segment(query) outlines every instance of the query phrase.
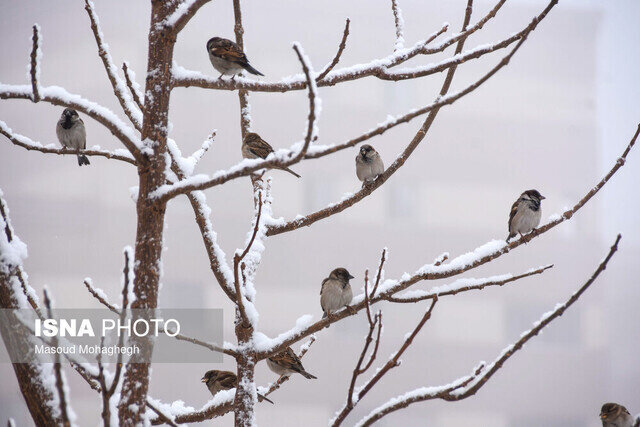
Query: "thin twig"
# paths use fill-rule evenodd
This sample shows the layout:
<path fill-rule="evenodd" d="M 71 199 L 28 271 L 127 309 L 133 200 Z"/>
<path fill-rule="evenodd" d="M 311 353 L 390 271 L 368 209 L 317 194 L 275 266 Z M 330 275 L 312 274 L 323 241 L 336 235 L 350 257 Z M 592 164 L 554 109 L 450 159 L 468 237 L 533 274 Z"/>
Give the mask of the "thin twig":
<path fill-rule="evenodd" d="M 393 14 L 396 34 L 396 39 L 394 47 L 394 51 L 398 51 L 404 47 L 404 36 L 403 32 L 404 22 L 401 9 L 399 8 L 397 0 L 391 0 Z"/>
<path fill-rule="evenodd" d="M 135 82 L 134 76 L 130 75 L 132 72 L 129 67 L 127 62 L 125 61 L 122 66 L 123 71 L 125 78 L 126 83 L 132 97 L 134 101 L 142 113 L 144 110 L 144 106 L 142 100 L 143 94 L 138 92 L 134 85 L 134 80 Z"/>
<path fill-rule="evenodd" d="M 157 414 L 159 419 L 170 426 L 177 427 L 177 424 L 175 423 L 166 415 L 160 410 L 156 407 L 147 399 L 146 404 L 147 407 Z"/>
<path fill-rule="evenodd" d="M 384 416 L 415 403 L 435 399 L 441 399 L 449 401 L 461 400 L 473 395 L 486 384 L 489 379 L 502 367 L 504 363 L 518 351 L 532 338 L 540 333 L 546 326 L 559 317 L 573 304 L 577 301 L 607 267 L 609 262 L 617 250 L 622 235 L 618 235 L 608 254 L 584 285 L 579 288 L 566 302 L 555 307 L 553 311 L 544 315 L 530 330 L 522 334 L 520 339 L 503 350 L 499 356 L 486 368 L 482 365 L 477 369 L 474 375 L 458 385 L 433 392 L 418 393 L 410 392 L 405 395 L 391 400 L 386 404 L 374 410 L 356 425 L 360 426 L 369 426 Z"/>
<path fill-rule="evenodd" d="M 32 90 L 32 98 L 33 102 L 39 102 L 41 98 L 39 90 L 40 70 L 40 66 L 39 62 L 41 57 L 41 53 L 39 43 L 39 24 L 33 25 L 32 48 L 30 59 L 30 71 Z"/>
<path fill-rule="evenodd" d="M 331 62 L 326 66 L 316 78 L 316 82 L 321 81 L 338 63 L 346 46 L 347 39 L 349 34 L 350 20 L 348 17 L 346 20 L 345 27 L 343 32 L 342 39 L 339 45 L 338 50 L 335 56 Z"/>

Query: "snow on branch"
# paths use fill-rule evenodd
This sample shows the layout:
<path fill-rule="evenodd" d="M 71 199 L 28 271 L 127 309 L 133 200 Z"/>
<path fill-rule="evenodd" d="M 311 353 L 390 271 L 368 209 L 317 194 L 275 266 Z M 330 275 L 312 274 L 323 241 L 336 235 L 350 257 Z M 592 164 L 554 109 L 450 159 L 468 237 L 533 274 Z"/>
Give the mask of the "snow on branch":
<path fill-rule="evenodd" d="M 142 100 L 145 97 L 140 88 L 140 85 L 136 82 L 135 77 L 135 73 L 131 69 L 128 62 L 124 61 L 122 67 L 125 78 L 126 83 L 130 93 L 134 101 L 140 110 L 140 111 L 144 111 L 144 106 Z"/>
<path fill-rule="evenodd" d="M 513 240 L 508 244 L 503 240 L 493 240 L 477 248 L 473 251 L 461 255 L 448 262 L 437 260 L 418 269 L 413 275 L 405 274 L 401 280 L 387 280 L 382 283 L 377 293 L 369 298 L 372 304 L 386 299 L 422 280 L 434 280 L 456 276 L 466 272 L 508 253 L 519 246 L 550 230 L 563 222 L 568 220 L 594 196 L 625 163 L 626 158 L 637 139 L 640 133 L 640 124 L 637 129 L 629 144 L 610 171 L 571 208 L 566 211 L 561 215 L 554 215 L 554 219 L 520 238 Z M 258 352 L 257 359 L 262 359 L 306 337 L 323 329 L 333 323 L 355 314 L 365 308 L 365 299 L 362 295 L 354 296 L 350 310 L 342 310 L 337 312 L 330 318 L 326 318 L 313 323 L 310 315 L 301 316 L 295 327 L 273 339 L 264 338 Z M 465 290 L 481 289 L 472 285 Z M 444 296 L 450 289 L 442 292 L 439 296 Z M 463 292 L 464 284 L 459 292 Z M 498 285 L 500 280 L 495 280 Z"/>
<path fill-rule="evenodd" d="M 42 52 L 39 41 L 40 37 L 39 36 L 40 28 L 38 24 L 33 24 L 32 49 L 30 59 L 29 73 L 32 87 L 32 100 L 36 103 L 40 101 L 39 84 L 41 71 L 40 64 L 42 57 Z"/>
<path fill-rule="evenodd" d="M 78 95 L 69 93 L 66 89 L 58 86 L 49 86 L 47 87 L 40 87 L 41 100 L 50 104 L 62 106 L 74 109 L 89 116 L 108 129 L 114 136 L 120 140 L 134 157 L 139 160 L 140 152 L 143 148 L 142 142 L 134 130 L 123 122 L 117 115 L 107 108 L 101 105 L 86 99 Z M 9 85 L 0 83 L 0 99 L 31 99 L 32 89 L 30 86 L 20 85 Z"/>
<path fill-rule="evenodd" d="M 605 258 L 586 282 L 565 302 L 556 306 L 553 310 L 543 314 L 539 320 L 535 322 L 532 328 L 522 333 L 519 340 L 505 348 L 493 362 L 485 367 L 481 365 L 472 376 L 458 380 L 451 386 L 428 388 L 421 388 L 392 399 L 374 410 L 356 424 L 360 426 L 368 426 L 385 416 L 393 412 L 406 407 L 413 403 L 436 399 L 451 401 L 461 400 L 473 395 L 486 384 L 489 379 L 501 368 L 507 360 L 523 347 L 526 343 L 554 320 L 562 315 L 570 306 L 574 304 L 595 281 L 606 268 L 610 260 L 618 249 L 618 245 L 622 235 L 618 235 Z"/>
<path fill-rule="evenodd" d="M 183 0 L 176 6 L 175 10 L 159 25 L 173 30 L 174 34 L 176 34 L 181 31 L 191 18 L 197 13 L 200 8 L 211 0 Z"/>
<path fill-rule="evenodd" d="M 323 78 L 317 82 L 319 87 L 336 85 L 336 84 L 382 73 L 388 68 L 394 67 L 418 55 L 427 55 L 442 52 L 450 46 L 478 31 L 490 20 L 494 18 L 507 0 L 500 0 L 487 14 L 474 25 L 450 37 L 434 47 L 428 47 L 436 38 L 448 29 L 448 24 L 443 25 L 441 29 L 425 40 L 417 42 L 410 48 L 399 49 L 387 57 L 376 59 L 364 64 L 358 64 L 327 73 Z M 303 74 L 283 78 L 280 82 L 266 83 L 245 78 L 225 79 L 216 79 L 195 71 L 188 70 L 176 65 L 173 69 L 173 87 L 196 87 L 225 90 L 235 90 L 240 89 L 249 91 L 282 92 L 305 89 L 306 85 Z"/>
<path fill-rule="evenodd" d="M 59 148 L 53 143 L 45 145 L 39 142 L 34 141 L 27 137 L 13 132 L 12 129 L 7 126 L 5 122 L 0 121 L 0 133 L 9 139 L 14 145 L 22 147 L 28 150 L 38 151 L 46 154 L 67 155 L 75 155 L 79 153 L 88 156 L 98 156 L 122 161 L 136 165 L 136 161 L 127 150 L 120 149 L 113 152 L 107 150 L 103 150 L 96 146 L 95 148 L 82 150 L 71 150 L 64 147 Z"/>
<path fill-rule="evenodd" d="M 103 34 L 100 28 L 99 21 L 94 9 L 93 1 L 85 0 L 85 7 L 91 23 L 91 28 L 95 38 L 98 49 L 98 53 L 103 63 L 106 72 L 115 94 L 124 112 L 136 129 L 141 132 L 143 117 L 142 112 L 138 109 L 127 89 L 125 84 L 118 74 L 118 71 L 112 59 L 108 49 L 108 45 L 103 41 Z"/>
<path fill-rule="evenodd" d="M 205 194 L 201 191 L 196 191 L 186 194 L 189 200 L 195 215 L 196 221 L 200 230 L 210 263 L 210 267 L 221 288 L 229 298 L 233 301 L 235 300 L 235 293 L 233 285 L 233 274 L 226 260 L 226 255 L 217 242 L 217 234 L 214 230 L 211 221 L 211 208 L 208 206 Z M 167 138 L 167 145 L 168 151 L 171 158 L 171 169 L 176 175 L 178 179 L 184 180 L 191 176 L 195 163 L 183 158 L 180 149 L 173 139 Z"/>
<path fill-rule="evenodd" d="M 321 102 L 315 80 L 313 78 L 313 69 L 309 59 L 299 44 L 294 42 L 293 48 L 301 64 L 306 80 L 308 89 L 309 111 L 306 134 L 303 142 L 294 143 L 289 150 L 280 150 L 270 155 L 265 159 L 246 159 L 225 171 L 218 171 L 211 177 L 201 174 L 183 179 L 177 183 L 164 185 L 158 188 L 151 196 L 166 201 L 178 195 L 204 189 L 223 184 L 233 179 L 248 176 L 262 169 L 287 167 L 299 162 L 303 159 L 312 143 L 318 136 L 317 118 L 321 110 Z"/>
<path fill-rule="evenodd" d="M 404 47 L 404 21 L 401 9 L 399 7 L 397 0 L 391 0 L 392 8 L 394 19 L 396 35 L 396 39 L 394 47 L 394 51 L 398 51 Z"/>
<path fill-rule="evenodd" d="M 313 213 L 297 217 L 293 220 L 275 225 L 270 228 L 268 235 L 274 235 L 304 227 L 343 211 L 361 201 L 385 183 L 387 179 L 403 166 L 406 161 L 424 138 L 436 114 L 439 110 L 439 106 L 431 108 L 431 113 L 424 125 L 417 133 L 405 149 L 385 171 L 373 183 L 364 186 L 356 193 L 345 195 L 339 203 L 333 203 L 327 207 Z M 552 0 L 539 16 L 538 14 L 525 29 L 522 37 L 516 46 L 493 68 L 479 80 L 462 91 L 454 95 L 445 96 L 456 68 L 450 68 L 442 90 L 436 102 L 442 102 L 455 100 L 473 91 L 495 74 L 502 68 L 507 65 L 512 57 L 519 49 L 526 40 L 529 33 L 533 31 L 541 20 L 545 18 L 549 11 L 557 4 L 557 0 Z M 460 39 L 462 43 L 466 39 Z"/>

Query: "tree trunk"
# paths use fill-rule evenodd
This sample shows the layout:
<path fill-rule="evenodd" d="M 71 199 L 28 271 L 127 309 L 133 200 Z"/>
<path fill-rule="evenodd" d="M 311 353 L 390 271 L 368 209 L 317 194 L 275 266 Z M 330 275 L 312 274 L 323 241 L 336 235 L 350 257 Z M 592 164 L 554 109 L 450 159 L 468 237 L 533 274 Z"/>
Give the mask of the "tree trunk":
<path fill-rule="evenodd" d="M 255 387 L 254 377 L 255 363 L 255 354 L 252 349 L 248 348 L 248 344 L 252 337 L 253 329 L 244 327 L 238 310 L 236 308 L 236 316 L 235 331 L 239 348 L 247 348 L 240 353 L 240 357 L 237 360 L 237 368 L 238 386 L 237 384 L 234 406 L 234 422 L 236 427 L 249 427 L 255 425 L 255 419 L 254 408 L 255 402 L 253 392 L 250 388 Z"/>
<path fill-rule="evenodd" d="M 144 109 L 142 140 L 149 152 L 143 154 L 143 160 L 138 166 L 139 180 L 139 191 L 137 203 L 137 229 L 135 250 L 134 279 L 134 287 L 135 301 L 130 306 L 134 309 L 150 309 L 146 316 L 151 316 L 157 305 L 158 292 L 161 269 L 165 204 L 149 198 L 149 194 L 165 183 L 167 126 L 171 84 L 171 68 L 175 36 L 158 24 L 170 13 L 168 2 L 153 1 L 149 37 L 149 47 Z M 119 407 L 119 417 L 121 425 L 135 425 L 141 423 L 145 408 L 149 383 L 149 365 L 153 347 L 150 339 L 134 337 L 142 351 L 126 368 Z"/>

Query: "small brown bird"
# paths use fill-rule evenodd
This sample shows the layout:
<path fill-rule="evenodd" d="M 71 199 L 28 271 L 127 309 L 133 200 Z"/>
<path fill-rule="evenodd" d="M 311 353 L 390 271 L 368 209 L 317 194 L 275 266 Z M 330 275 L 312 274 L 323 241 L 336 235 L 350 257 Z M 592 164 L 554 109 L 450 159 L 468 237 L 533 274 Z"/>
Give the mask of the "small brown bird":
<path fill-rule="evenodd" d="M 284 375 L 289 376 L 294 373 L 298 373 L 309 379 L 318 379 L 316 377 L 305 370 L 300 360 L 290 347 L 287 347 L 286 349 L 279 353 L 272 356 L 267 359 L 267 364 L 272 371 L 280 376 Z"/>
<path fill-rule="evenodd" d="M 210 370 L 206 372 L 201 381 L 206 384 L 213 397 L 220 391 L 236 388 L 237 384 L 237 375 L 229 371 Z M 273 404 L 273 401 L 258 393 L 258 400 L 261 401 L 265 400 Z"/>
<path fill-rule="evenodd" d="M 528 233 L 533 230 L 539 225 L 541 218 L 541 201 L 545 199 L 536 189 L 524 191 L 519 198 L 514 203 L 511 208 L 508 225 L 509 234 L 506 240 L 507 242 L 518 234 L 522 235 Z"/>
<path fill-rule="evenodd" d="M 242 154 L 244 158 L 251 159 L 259 158 L 264 159 L 274 151 L 273 147 L 265 141 L 256 133 L 251 132 L 246 134 L 242 146 Z M 287 167 L 282 167 L 281 169 L 286 171 L 300 179 L 300 175 L 299 175 Z"/>
<path fill-rule="evenodd" d="M 331 272 L 329 276 L 323 280 L 320 293 L 321 297 L 321 306 L 324 313 L 323 318 L 327 317 L 330 314 L 344 307 L 348 306 L 353 298 L 353 294 L 352 289 L 349 283 L 350 279 L 355 278 L 344 268 L 337 268 Z"/>
<path fill-rule="evenodd" d="M 601 409 L 600 417 L 603 427 L 634 427 L 634 420 L 627 409 L 623 406 L 615 403 L 605 403 Z"/>
<path fill-rule="evenodd" d="M 252 74 L 262 76 L 264 75 L 251 66 L 245 54 L 239 46 L 234 41 L 219 37 L 212 37 L 207 43 L 207 49 L 211 63 L 216 70 L 221 73 L 220 78 L 224 75 L 235 75 L 245 70 Z"/>

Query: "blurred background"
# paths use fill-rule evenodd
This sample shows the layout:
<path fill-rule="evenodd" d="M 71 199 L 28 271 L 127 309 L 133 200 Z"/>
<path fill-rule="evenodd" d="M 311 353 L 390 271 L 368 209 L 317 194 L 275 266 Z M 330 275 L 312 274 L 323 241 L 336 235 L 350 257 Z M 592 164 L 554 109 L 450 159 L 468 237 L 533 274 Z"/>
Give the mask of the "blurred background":
<path fill-rule="evenodd" d="M 261 331 L 272 337 L 289 328 L 306 312 L 320 318 L 319 291 L 321 282 L 335 266 L 345 266 L 355 275 L 354 290 L 359 294 L 365 269 L 375 269 L 383 246 L 390 250 L 385 277 L 393 279 L 414 271 L 447 250 L 453 258 L 493 239 L 506 238 L 509 207 L 524 189 L 536 188 L 544 195 L 543 220 L 576 202 L 603 176 L 626 146 L 639 121 L 640 3 L 633 0 L 609 2 L 574 0 L 556 6 L 506 68 L 472 94 L 441 111 L 428 135 L 408 163 L 381 188 L 356 206 L 306 229 L 269 238 L 256 282 Z M 608 400 L 623 404 L 633 413 L 640 413 L 640 311 L 639 154 L 635 148 L 626 165 L 595 198 L 571 220 L 525 246 L 464 276 L 483 277 L 555 263 L 551 271 L 504 286 L 444 298 L 398 368 L 389 373 L 346 420 L 349 426 L 389 398 L 420 386 L 445 384 L 468 373 L 482 360 L 491 361 L 544 313 L 563 301 L 589 277 L 619 232 L 623 234 L 620 250 L 604 273 L 575 306 L 515 355 L 477 395 L 455 404 L 437 401 L 414 405 L 383 420 L 379 425 L 482 426 L 599 426 L 599 407 Z M 47 284 L 53 291 L 57 307 L 98 307 L 81 282 L 88 276 L 114 300 L 118 299 L 123 247 L 135 243 L 135 206 L 128 191 L 138 179 L 132 165 L 94 157 L 89 167 L 78 168 L 75 158 L 28 152 L 3 138 L 0 144 L 0 181 L 16 231 L 30 249 L 25 267 L 36 290 Z M 390 1 L 244 1 L 245 50 L 253 65 L 272 82 L 301 70 L 290 44 L 299 40 L 318 71 L 334 57 L 347 17 L 351 18 L 351 34 L 339 68 L 385 56 L 394 50 L 395 33 Z M 124 118 L 102 67 L 82 1 L 0 1 L 0 82 L 25 85 L 32 24 L 40 23 L 43 40 L 42 85 L 58 85 L 109 107 Z M 298 375 L 272 396 L 277 405 L 258 405 L 257 416 L 262 425 L 324 426 L 345 400 L 348 384 L 367 329 L 364 316 L 356 316 L 321 332 L 303 363 L 319 380 L 309 381 Z M 438 93 L 444 73 L 418 80 L 394 83 L 369 78 L 321 89 L 320 144 L 341 143 L 387 119 L 430 103 Z M 232 341 L 233 312 L 214 279 L 186 197 L 170 202 L 166 222 L 161 307 L 226 309 L 225 339 Z M 178 87 L 171 96 L 171 134 L 186 155 L 197 149 L 214 128 L 217 132 L 215 143 L 196 171 L 210 174 L 241 159 L 237 93 Z M 303 178 L 273 171 L 274 215 L 289 219 L 321 208 L 360 188 L 353 166 L 356 149 L 294 166 Z M 95 6 L 116 65 L 126 60 L 144 85 L 149 2 L 98 1 Z M 303 136 L 308 111 L 305 91 L 251 94 L 253 128 L 275 147 L 286 147 Z M 176 41 L 175 60 L 182 66 L 216 77 L 205 51 L 205 42 L 214 35 L 233 38 L 232 1 L 215 1 L 202 8 Z M 207 192 L 219 241 L 228 255 L 243 245 L 253 216 L 250 180 L 237 180 Z M 150 394 L 168 403 L 179 399 L 198 409 L 211 398 L 200 379 L 207 369 L 233 369 L 233 361 L 227 357 L 223 364 L 154 364 Z M 407 47 L 449 22 L 451 34 L 460 28 L 466 1 L 401 0 Z M 16 131 L 44 144 L 56 142 L 55 125 L 63 108 L 14 100 L 0 101 L 0 118 Z M 500 40 L 524 27 L 548 2 L 509 1 L 490 24 L 467 41 L 466 49 Z M 429 304 L 382 305 L 384 326 L 379 362 L 395 351 Z M 10 364 L 0 364 L 0 423 L 13 416 L 21 426 L 31 424 Z M 73 408 L 81 426 L 99 421 L 99 398 L 68 368 Z M 409 141 L 423 120 L 419 118 L 371 141 L 388 166 Z M 451 91 L 465 87 L 496 64 L 506 50 L 459 67 Z M 88 147 L 120 148 L 118 140 L 87 117 Z M 276 377 L 262 362 L 257 368 L 258 383 L 266 384 Z M 495 2 L 477 0 L 472 23 L 485 14 Z M 446 57 L 418 57 L 406 65 L 426 64 Z M 233 425 L 229 414 L 214 423 Z M 415 285 L 426 289 L 449 281 Z"/>

